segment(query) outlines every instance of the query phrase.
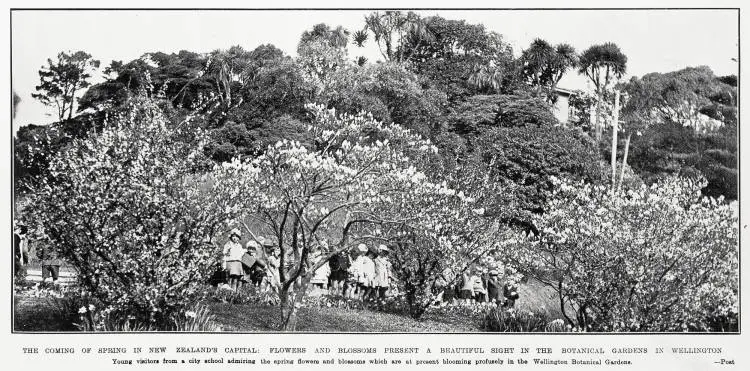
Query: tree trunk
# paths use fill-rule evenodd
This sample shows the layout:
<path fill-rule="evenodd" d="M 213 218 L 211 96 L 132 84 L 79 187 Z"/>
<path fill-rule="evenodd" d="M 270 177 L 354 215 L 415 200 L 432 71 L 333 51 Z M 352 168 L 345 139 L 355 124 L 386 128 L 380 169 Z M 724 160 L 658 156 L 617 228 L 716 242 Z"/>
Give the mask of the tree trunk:
<path fill-rule="evenodd" d="M 620 95 L 619 91 L 615 91 L 615 102 L 613 119 L 612 126 L 612 137 L 611 160 L 611 188 L 614 193 L 617 184 L 616 179 L 617 161 L 616 163 L 617 143 L 619 112 L 619 105 Z"/>
<path fill-rule="evenodd" d="M 622 186 L 623 181 L 624 177 L 624 171 L 625 167 L 627 164 L 627 160 L 629 148 L 630 141 L 632 133 L 629 133 L 626 140 L 624 152 L 620 171 L 619 180 L 617 188 L 618 193 L 619 192 Z"/>
<path fill-rule="evenodd" d="M 557 290 L 559 298 L 560 309 L 562 314 L 566 320 L 571 326 L 575 325 L 574 321 L 568 316 L 566 311 L 563 290 L 563 283 L 562 281 L 558 281 L 558 285 Z"/>
<path fill-rule="evenodd" d="M 307 288 L 309 282 L 309 278 L 305 278 L 303 276 L 301 285 L 293 284 L 289 287 L 293 287 L 293 292 L 290 293 L 288 289 L 280 291 L 281 303 L 280 307 L 281 317 L 280 329 L 283 331 L 295 331 L 298 317 L 297 314 L 298 307 L 302 304 L 302 300 L 305 296 Z"/>
<path fill-rule="evenodd" d="M 601 94 L 603 93 L 599 93 L 598 95 L 597 93 L 597 100 L 595 114 L 595 120 L 594 125 L 595 133 L 595 137 L 597 144 L 601 141 L 601 136 L 602 132 L 600 123 L 601 109 L 601 98 L 602 100 Z"/>
<path fill-rule="evenodd" d="M 419 320 L 426 310 L 427 308 L 424 303 L 419 300 L 419 294 L 418 292 L 419 288 L 414 286 L 408 283 L 406 289 L 407 294 L 406 297 L 407 303 L 409 307 L 409 316 L 416 320 Z"/>

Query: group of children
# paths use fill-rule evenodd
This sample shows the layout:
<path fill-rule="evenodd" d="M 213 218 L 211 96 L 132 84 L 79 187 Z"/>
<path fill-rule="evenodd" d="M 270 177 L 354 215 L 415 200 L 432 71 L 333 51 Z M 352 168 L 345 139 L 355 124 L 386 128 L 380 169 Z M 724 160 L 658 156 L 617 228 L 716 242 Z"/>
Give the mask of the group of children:
<path fill-rule="evenodd" d="M 392 268 L 388 258 L 390 251 L 385 244 L 370 248 L 364 244 L 359 244 L 355 250 L 338 254 L 315 270 L 310 281 L 314 291 L 318 293 L 326 292 L 348 298 L 368 301 L 383 299 L 388 295 L 392 280 Z M 251 283 L 262 290 L 279 284 L 279 253 L 271 239 L 260 237 L 252 239 L 244 246 L 240 243 L 241 233 L 238 228 L 230 231 L 230 240 L 224 245 L 223 252 L 226 281 L 232 289 L 236 290 L 242 287 L 244 283 Z M 310 263 L 316 266 L 323 254 L 318 250 L 311 255 Z M 294 260 L 291 256 L 287 260 L 287 269 L 291 269 Z"/>
<path fill-rule="evenodd" d="M 391 288 L 393 280 L 392 268 L 389 260 L 390 250 L 386 245 L 371 246 L 361 243 L 355 249 L 335 255 L 326 263 L 318 264 L 323 255 L 320 250 L 313 252 L 309 260 L 313 266 L 317 266 L 310 280 L 314 293 L 326 293 L 366 302 L 384 299 L 392 292 Z M 437 281 L 435 285 L 437 295 L 436 304 L 464 303 L 469 304 L 473 302 L 492 303 L 512 308 L 519 297 L 517 285 L 507 278 L 503 283 L 498 269 L 483 269 L 473 266 L 456 275 L 450 268 L 446 269 Z M 232 289 L 239 289 L 245 281 L 263 289 L 279 284 L 279 253 L 271 239 L 260 237 L 252 239 L 244 246 L 240 243 L 241 235 L 239 229 L 233 229 L 230 233 L 230 241 L 224 245 L 224 266 L 228 283 Z M 287 261 L 290 269 L 294 260 L 291 255 Z"/>
<path fill-rule="evenodd" d="M 493 303 L 507 307 L 514 307 L 515 301 L 519 299 L 518 287 L 514 282 L 508 279 L 503 282 L 498 269 L 481 269 L 477 267 L 471 267 L 458 274 L 454 275 L 450 269 L 446 269 L 436 284 L 439 293 L 436 302 L 445 304 L 452 303 L 458 303 L 469 304 L 473 302 L 486 303 Z"/>
<path fill-rule="evenodd" d="M 318 290 L 326 291 L 330 294 L 342 296 L 346 298 L 367 301 L 372 301 L 386 298 L 391 287 L 392 279 L 392 268 L 389 259 L 390 249 L 385 245 L 371 248 L 362 243 L 349 253 L 344 252 L 335 256 L 325 264 L 315 271 L 312 282 Z"/>
<path fill-rule="evenodd" d="M 232 289 L 236 290 L 242 287 L 246 283 L 250 283 L 257 287 L 266 287 L 274 284 L 278 284 L 279 280 L 278 274 L 279 260 L 278 253 L 271 239 L 265 238 L 261 236 L 250 240 L 244 247 L 240 242 L 241 238 L 241 234 L 240 230 L 235 228 L 230 233 L 230 239 L 223 247 L 224 267 L 227 282 Z"/>

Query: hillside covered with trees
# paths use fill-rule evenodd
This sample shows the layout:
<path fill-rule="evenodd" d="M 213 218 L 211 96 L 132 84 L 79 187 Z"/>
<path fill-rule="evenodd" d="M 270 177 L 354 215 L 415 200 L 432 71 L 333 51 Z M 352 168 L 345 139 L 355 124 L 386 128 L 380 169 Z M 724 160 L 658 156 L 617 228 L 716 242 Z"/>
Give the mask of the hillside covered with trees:
<path fill-rule="evenodd" d="M 16 216 L 77 269 L 78 282 L 110 317 L 166 328 L 195 304 L 221 259 L 221 249 L 231 228 L 240 228 L 245 235 L 271 237 L 282 255 L 276 290 L 282 329 L 295 329 L 297 304 L 303 303 L 314 271 L 363 242 L 390 246 L 393 277 L 408 315 L 419 319 L 444 287 L 456 284 L 465 270 L 500 269 L 514 283 L 532 278 L 556 292 L 566 324 L 589 331 L 716 331 L 736 327 L 738 260 L 737 218 L 729 204 L 738 198 L 738 77 L 715 75 L 708 66 L 700 66 L 624 79 L 629 59 L 614 42 L 594 45 L 583 51 L 537 38 L 523 50 L 515 52 L 502 36 L 478 24 L 409 12 L 371 12 L 357 31 L 330 24 L 314 24 L 300 36 L 295 57 L 268 43 L 247 51 L 238 45 L 208 53 L 151 51 L 132 61 L 113 61 L 106 66 L 84 51 L 59 53 L 39 73 L 41 81 L 34 98 L 58 110 L 57 123 L 21 126 L 14 141 Z M 590 81 L 594 90 L 572 95 L 570 120 L 559 122 L 555 114 L 560 79 L 566 74 L 580 74 Z M 358 55 L 364 45 L 377 45 L 382 58 L 374 62 Z M 103 74 L 104 81 L 92 84 L 92 74 Z"/>

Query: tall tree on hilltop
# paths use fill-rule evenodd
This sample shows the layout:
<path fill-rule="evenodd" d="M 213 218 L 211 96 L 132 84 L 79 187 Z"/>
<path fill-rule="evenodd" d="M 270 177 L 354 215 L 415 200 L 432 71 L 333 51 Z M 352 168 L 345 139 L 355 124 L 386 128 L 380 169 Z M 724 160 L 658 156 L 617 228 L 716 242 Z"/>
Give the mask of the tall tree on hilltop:
<path fill-rule="evenodd" d="M 523 73 L 535 89 L 537 96 L 541 94 L 541 90 L 543 86 L 542 78 L 544 70 L 545 70 L 552 59 L 555 50 L 547 41 L 537 38 L 531 44 L 528 49 L 524 50 L 521 57 L 523 68 Z"/>
<path fill-rule="evenodd" d="M 602 44 L 594 45 L 590 47 L 581 54 L 579 61 L 579 73 L 586 75 L 594 85 L 597 98 L 597 104 L 595 120 L 595 137 L 598 142 L 601 138 L 602 131 L 601 116 L 601 102 L 606 91 L 626 73 L 627 56 L 623 54 L 618 46 L 610 42 Z"/>
<path fill-rule="evenodd" d="M 509 72 L 514 71 L 512 49 L 499 34 L 489 31 L 481 24 L 471 24 L 464 21 L 451 20 L 436 16 L 423 18 L 426 38 L 419 38 L 415 36 L 409 36 L 400 48 L 408 68 L 432 81 L 436 87 L 446 92 L 451 101 L 475 94 L 491 94 L 512 90 L 508 88 L 515 74 Z"/>
<path fill-rule="evenodd" d="M 387 61 L 400 62 L 406 62 L 405 50 L 402 46 L 406 43 L 429 39 L 430 35 L 423 19 L 417 14 L 411 11 L 405 14 L 399 11 L 387 11 L 383 13 L 374 12 L 365 17 L 365 30 L 372 32 L 375 40 L 383 57 Z M 363 34 L 359 33 L 355 37 L 355 44 L 362 46 L 366 38 Z"/>
<path fill-rule="evenodd" d="M 248 78 L 248 68 L 250 64 L 251 52 L 245 50 L 240 46 L 234 46 L 225 51 L 213 51 L 207 67 L 206 75 L 214 86 L 218 97 L 223 107 L 227 110 L 242 103 L 241 97 L 234 97 L 233 95 L 242 86 L 246 83 Z"/>
<path fill-rule="evenodd" d="M 545 92 L 547 102 L 553 103 L 556 99 L 554 92 L 557 85 L 567 71 L 577 65 L 578 61 L 578 57 L 574 48 L 568 44 L 563 43 L 553 46 L 543 39 L 536 38 L 531 44 L 528 49 L 524 50 L 520 59 L 521 67 L 521 73 L 526 80 L 534 87 L 534 91 L 537 96 L 541 96 Z"/>
<path fill-rule="evenodd" d="M 578 66 L 579 61 L 578 56 L 574 48 L 570 44 L 562 43 L 555 46 L 553 57 L 544 73 L 544 78 L 553 90 L 557 87 L 557 85 L 567 71 Z"/>
<path fill-rule="evenodd" d="M 345 48 L 348 43 L 350 32 L 346 29 L 339 25 L 335 29 L 331 29 L 328 25 L 324 23 L 314 25 L 312 30 L 304 31 L 301 36 L 299 44 L 309 43 L 309 42 L 322 40 L 328 42 L 331 46 L 339 48 Z"/>
<path fill-rule="evenodd" d="M 48 66 L 43 66 L 39 71 L 41 83 L 35 88 L 39 92 L 31 95 L 47 106 L 53 106 L 57 108 L 59 121 L 72 118 L 77 93 L 91 85 L 88 81 L 91 77 L 91 72 L 100 66 L 100 61 L 92 59 L 91 55 L 81 51 L 70 54 L 61 51 L 57 56 L 57 60 L 47 59 Z"/>

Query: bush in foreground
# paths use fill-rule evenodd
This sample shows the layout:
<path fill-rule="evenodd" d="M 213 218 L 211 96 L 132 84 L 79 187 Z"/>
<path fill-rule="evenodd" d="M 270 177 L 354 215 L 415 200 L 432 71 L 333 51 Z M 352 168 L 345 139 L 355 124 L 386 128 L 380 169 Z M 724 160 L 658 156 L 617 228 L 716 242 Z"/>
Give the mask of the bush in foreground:
<path fill-rule="evenodd" d="M 213 238 L 227 229 L 225 223 L 232 218 L 234 199 L 226 196 L 214 200 L 212 186 L 200 173 L 204 161 L 200 148 L 187 145 L 179 139 L 186 134 L 172 127 L 150 99 L 134 99 L 126 113 L 111 117 L 100 133 L 94 133 L 85 139 L 75 140 L 50 163 L 50 176 L 40 180 L 29 201 L 24 216 L 39 241 L 57 249 L 58 255 L 76 268 L 79 284 L 97 304 L 98 321 L 112 320 L 138 323 L 150 329 L 168 329 L 174 327 L 174 317 L 182 315 L 203 294 L 202 287 L 219 262 L 219 249 Z M 89 329 L 101 328 L 102 323 L 91 323 Z"/>
<path fill-rule="evenodd" d="M 516 258 L 542 281 L 558 291 L 561 306 L 570 301 L 577 312 L 575 319 L 567 318 L 570 324 L 594 331 L 724 331 L 731 328 L 738 309 L 738 220 L 730 206 L 720 200 L 700 196 L 700 190 L 706 184 L 704 179 L 667 178 L 649 187 L 644 186 L 617 193 L 606 187 L 562 181 L 548 206 L 550 211 L 534 220 L 542 233 L 526 243 L 520 243 Z"/>

